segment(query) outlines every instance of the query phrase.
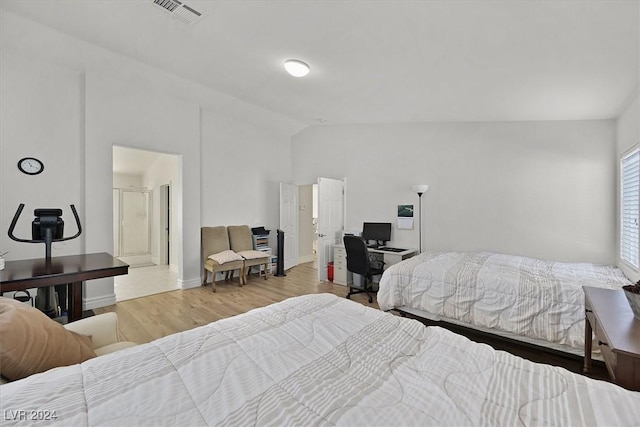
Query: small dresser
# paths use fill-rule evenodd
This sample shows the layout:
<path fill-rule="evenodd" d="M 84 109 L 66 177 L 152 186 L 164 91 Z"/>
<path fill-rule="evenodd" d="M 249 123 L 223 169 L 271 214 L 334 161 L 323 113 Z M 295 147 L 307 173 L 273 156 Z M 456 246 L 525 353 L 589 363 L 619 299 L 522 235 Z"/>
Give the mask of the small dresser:
<path fill-rule="evenodd" d="M 627 299 L 622 290 L 612 290 L 584 286 L 586 319 L 585 326 L 585 349 L 584 372 L 589 373 L 591 365 L 592 338 L 595 334 L 595 339 L 601 351 L 607 369 L 613 381 L 617 384 L 630 390 L 640 391 L 640 320 L 634 316 Z"/>
<path fill-rule="evenodd" d="M 333 283 L 345 286 L 348 286 L 352 285 L 353 279 L 353 273 L 347 270 L 346 254 L 346 250 L 344 245 L 334 245 L 334 278 Z"/>

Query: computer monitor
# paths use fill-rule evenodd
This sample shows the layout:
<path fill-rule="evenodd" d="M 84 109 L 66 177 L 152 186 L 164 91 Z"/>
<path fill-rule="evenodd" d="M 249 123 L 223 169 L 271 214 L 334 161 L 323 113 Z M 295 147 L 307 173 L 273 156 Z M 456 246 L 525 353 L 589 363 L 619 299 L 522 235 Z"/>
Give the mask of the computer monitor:
<path fill-rule="evenodd" d="M 367 243 L 371 242 L 373 244 L 370 246 L 383 246 L 387 242 L 391 240 L 391 223 L 384 223 L 364 222 L 363 225 L 362 237 Z"/>

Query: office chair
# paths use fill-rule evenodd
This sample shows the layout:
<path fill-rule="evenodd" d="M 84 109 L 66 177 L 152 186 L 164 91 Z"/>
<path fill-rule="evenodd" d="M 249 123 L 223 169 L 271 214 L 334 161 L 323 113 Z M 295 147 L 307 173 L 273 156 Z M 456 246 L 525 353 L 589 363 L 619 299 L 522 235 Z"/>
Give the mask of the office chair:
<path fill-rule="evenodd" d="M 351 236 L 347 235 L 343 237 L 347 258 L 347 270 L 362 276 L 364 282 L 361 287 L 349 286 L 349 291 L 346 298 L 350 299 L 351 295 L 359 293 L 366 293 L 369 297 L 369 304 L 373 301 L 373 293 L 378 291 L 371 286 L 371 280 L 372 276 L 378 275 L 382 274 L 384 262 L 379 262 L 379 266 L 374 267 L 371 262 L 370 255 L 364 240 L 357 236 Z"/>

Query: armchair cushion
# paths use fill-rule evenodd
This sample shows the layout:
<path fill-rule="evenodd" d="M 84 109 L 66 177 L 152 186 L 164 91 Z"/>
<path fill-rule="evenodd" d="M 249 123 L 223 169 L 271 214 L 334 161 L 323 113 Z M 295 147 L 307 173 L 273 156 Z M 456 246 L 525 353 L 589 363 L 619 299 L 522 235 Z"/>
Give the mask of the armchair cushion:
<path fill-rule="evenodd" d="M 37 309 L 10 298 L 0 297 L 0 374 L 9 380 L 16 380 L 57 367 L 80 363 L 91 358 L 96 357 L 90 337 L 66 329 Z"/>
<path fill-rule="evenodd" d="M 237 253 L 243 258 L 249 260 L 256 259 L 267 258 L 270 256 L 265 252 L 260 251 L 256 250 L 244 250 Z"/>
<path fill-rule="evenodd" d="M 210 255 L 208 258 L 213 260 L 222 265 L 223 264 L 235 261 L 242 261 L 243 257 L 231 250 L 224 250 L 224 251 Z"/>
<path fill-rule="evenodd" d="M 64 325 L 65 329 L 78 333 L 92 336 L 93 348 L 97 356 L 99 356 L 137 345 L 136 343 L 127 341 L 121 341 L 118 332 L 118 317 L 116 313 L 112 312 L 108 312 L 75 321 Z"/>
<path fill-rule="evenodd" d="M 93 348 L 95 350 L 108 345 L 118 342 L 117 324 L 118 320 L 117 316 L 114 312 L 110 312 L 81 319 L 64 325 L 65 329 L 79 334 L 91 336 Z"/>

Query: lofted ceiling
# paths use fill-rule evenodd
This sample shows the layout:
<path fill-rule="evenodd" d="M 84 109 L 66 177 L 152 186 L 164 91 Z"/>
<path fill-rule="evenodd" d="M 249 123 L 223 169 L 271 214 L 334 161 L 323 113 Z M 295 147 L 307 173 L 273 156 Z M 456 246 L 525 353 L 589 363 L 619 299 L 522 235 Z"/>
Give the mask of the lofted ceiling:
<path fill-rule="evenodd" d="M 640 72 L 640 1 L 628 1 L 339 1 L 250 1 L 183 0 L 206 17 L 193 26 L 186 25 L 149 0 L 34 0 L 24 1 L 0 0 L 0 13 L 6 10 L 34 21 L 308 125 L 324 123 L 396 123 L 442 121 L 502 121 L 604 119 L 617 117 L 638 92 Z M 310 75 L 297 79 L 286 74 L 281 64 L 288 58 L 302 59 L 312 67 Z"/>

